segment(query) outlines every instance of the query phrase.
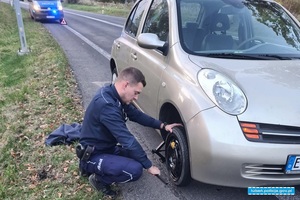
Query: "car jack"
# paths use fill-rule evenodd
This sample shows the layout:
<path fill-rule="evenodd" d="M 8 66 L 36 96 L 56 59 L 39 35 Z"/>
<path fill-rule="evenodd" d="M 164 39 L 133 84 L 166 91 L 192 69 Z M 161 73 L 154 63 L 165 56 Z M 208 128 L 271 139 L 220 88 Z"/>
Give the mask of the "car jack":
<path fill-rule="evenodd" d="M 160 149 L 165 145 L 165 141 L 161 142 L 155 149 L 152 149 L 152 153 L 155 154 L 156 154 L 160 157 L 160 161 L 163 163 L 164 163 L 166 159 L 165 160 L 165 156 L 164 156 L 160 153 L 166 150 L 162 149 L 164 150 Z"/>

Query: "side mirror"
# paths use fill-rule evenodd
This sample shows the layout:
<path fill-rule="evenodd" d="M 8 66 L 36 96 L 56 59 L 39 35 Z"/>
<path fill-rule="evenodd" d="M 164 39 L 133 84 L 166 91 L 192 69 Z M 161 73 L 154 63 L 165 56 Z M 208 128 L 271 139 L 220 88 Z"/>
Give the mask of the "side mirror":
<path fill-rule="evenodd" d="M 150 33 L 143 33 L 139 35 L 137 39 L 138 45 L 144 48 L 149 49 L 154 49 L 159 47 L 163 47 L 165 43 L 166 42 L 161 41 L 156 34 Z"/>
<path fill-rule="evenodd" d="M 164 54 L 166 56 L 168 52 L 168 43 L 160 40 L 156 34 L 150 33 L 142 33 L 138 36 L 137 41 L 138 45 L 143 48 L 148 49 L 157 49 L 163 52 L 163 56 Z"/>
<path fill-rule="evenodd" d="M 28 2 L 32 2 L 32 0 L 27 0 Z"/>

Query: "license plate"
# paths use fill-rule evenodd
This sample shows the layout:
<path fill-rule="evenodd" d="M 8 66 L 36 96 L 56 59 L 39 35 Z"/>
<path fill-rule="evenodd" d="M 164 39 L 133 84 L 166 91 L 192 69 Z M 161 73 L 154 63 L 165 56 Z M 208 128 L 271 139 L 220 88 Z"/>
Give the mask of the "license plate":
<path fill-rule="evenodd" d="M 49 19 L 56 18 L 54 16 L 47 16 L 45 17 Z"/>
<path fill-rule="evenodd" d="M 285 173 L 288 174 L 296 174 L 300 173 L 300 155 L 289 155 L 287 161 L 285 169 Z"/>

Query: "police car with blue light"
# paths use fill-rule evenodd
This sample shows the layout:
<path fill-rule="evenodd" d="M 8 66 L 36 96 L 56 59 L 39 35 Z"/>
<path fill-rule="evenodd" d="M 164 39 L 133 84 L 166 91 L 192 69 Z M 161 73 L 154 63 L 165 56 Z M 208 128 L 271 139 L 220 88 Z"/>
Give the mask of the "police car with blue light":
<path fill-rule="evenodd" d="M 37 21 L 48 20 L 57 21 L 61 22 L 63 20 L 64 16 L 64 14 L 62 4 L 60 0 L 28 0 L 29 2 L 29 11 L 31 18 Z"/>

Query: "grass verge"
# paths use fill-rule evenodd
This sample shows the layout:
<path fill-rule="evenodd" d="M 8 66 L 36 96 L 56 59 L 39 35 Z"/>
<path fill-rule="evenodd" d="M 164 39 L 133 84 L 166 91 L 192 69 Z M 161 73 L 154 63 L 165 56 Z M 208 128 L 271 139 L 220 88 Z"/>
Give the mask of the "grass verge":
<path fill-rule="evenodd" d="M 0 3 L 0 152 L 0 199 L 6 200 L 17 199 L 27 199 L 31 200 L 50 199 L 102 199 L 101 195 L 93 191 L 87 180 L 78 176 L 78 162 L 73 145 L 68 146 L 62 145 L 47 148 L 44 144 L 46 137 L 63 123 L 82 122 L 83 109 L 76 83 L 64 53 L 46 29 L 39 23 L 31 20 L 28 13 L 23 10 L 23 19 L 27 43 L 31 50 L 29 54 L 20 56 L 16 53 L 20 47 L 18 29 L 15 12 L 9 4 Z"/>

